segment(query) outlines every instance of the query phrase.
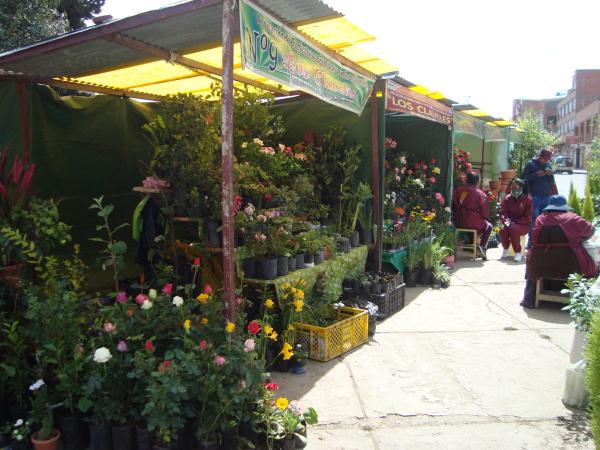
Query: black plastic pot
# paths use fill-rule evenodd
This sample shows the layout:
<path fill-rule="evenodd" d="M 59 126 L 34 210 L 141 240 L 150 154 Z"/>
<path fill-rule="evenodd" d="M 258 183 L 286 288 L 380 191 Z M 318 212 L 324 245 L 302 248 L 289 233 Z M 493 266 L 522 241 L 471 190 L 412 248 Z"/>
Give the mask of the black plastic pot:
<path fill-rule="evenodd" d="M 296 256 L 290 256 L 288 259 L 288 273 L 296 270 L 296 266 L 297 262 L 296 260 Z"/>
<path fill-rule="evenodd" d="M 418 283 L 419 279 L 419 270 L 420 269 L 416 268 L 414 270 L 410 271 L 407 269 L 404 273 L 404 278 L 406 286 L 407 287 L 416 287 Z"/>
<path fill-rule="evenodd" d="M 444 288 L 444 289 L 449 287 L 450 283 L 449 279 L 448 281 L 442 281 L 441 283 L 441 287 Z"/>
<path fill-rule="evenodd" d="M 111 427 L 106 423 L 102 423 L 100 424 L 94 424 L 90 425 L 90 430 L 91 450 L 112 450 L 112 442 Z"/>
<path fill-rule="evenodd" d="M 433 283 L 433 273 L 432 269 L 425 269 L 421 268 L 419 272 L 419 284 L 424 285 L 432 285 Z"/>
<path fill-rule="evenodd" d="M 357 230 L 350 235 L 350 239 L 351 247 L 358 247 L 360 244 L 360 234 Z"/>
<path fill-rule="evenodd" d="M 253 258 L 247 258 L 242 260 L 242 266 L 245 278 L 254 278 L 256 274 L 256 260 Z"/>
<path fill-rule="evenodd" d="M 289 258 L 286 256 L 278 256 L 277 259 L 277 276 L 283 276 L 287 275 L 289 270 L 288 268 L 288 264 Z"/>
<path fill-rule="evenodd" d="M 307 252 L 304 257 L 304 263 L 307 264 L 313 264 L 314 262 L 314 255 L 312 254 L 308 254 Z"/>
<path fill-rule="evenodd" d="M 257 275 L 260 279 L 271 280 L 277 278 L 277 260 L 276 256 L 271 258 L 266 258 L 257 260 Z"/>
<path fill-rule="evenodd" d="M 347 253 L 349 252 L 351 248 L 349 239 L 344 237 L 342 237 L 337 239 L 337 246 L 339 251 L 343 253 Z"/>
<path fill-rule="evenodd" d="M 296 270 L 299 270 L 304 268 L 304 260 L 305 256 L 304 253 L 300 253 L 296 255 Z"/>
<path fill-rule="evenodd" d="M 365 245 L 368 245 L 372 244 L 373 240 L 373 233 L 371 228 L 366 228 L 368 229 L 362 229 L 361 232 L 361 243 Z"/>
<path fill-rule="evenodd" d="M 319 252 L 314 255 L 314 264 L 317 265 L 321 264 L 324 260 L 324 252 L 325 251 L 321 250 Z"/>
<path fill-rule="evenodd" d="M 136 434 L 137 450 L 153 450 L 152 437 L 151 433 L 147 429 L 139 427 L 136 427 Z"/>
<path fill-rule="evenodd" d="M 280 449 L 281 450 L 295 450 L 295 440 L 292 436 L 292 438 L 277 440 L 274 443 L 276 448 Z"/>
<path fill-rule="evenodd" d="M 112 427 L 112 436 L 113 450 L 135 450 L 134 430 L 132 426 L 128 425 L 118 425 Z"/>
<path fill-rule="evenodd" d="M 375 335 L 377 324 L 377 316 L 375 315 L 369 315 L 368 326 L 368 335 L 372 337 L 373 336 Z"/>
<path fill-rule="evenodd" d="M 434 277 L 432 285 L 434 289 L 441 289 L 442 285 L 442 282 L 438 279 Z"/>
<path fill-rule="evenodd" d="M 85 447 L 83 436 L 83 424 L 79 416 L 68 416 L 62 418 L 60 421 L 60 428 L 62 439 L 62 450 L 80 450 Z"/>
<path fill-rule="evenodd" d="M 206 221 L 206 234 L 207 246 L 212 247 L 218 248 L 222 246 L 222 234 L 216 230 L 220 227 L 220 223 L 216 220 L 211 219 Z"/>

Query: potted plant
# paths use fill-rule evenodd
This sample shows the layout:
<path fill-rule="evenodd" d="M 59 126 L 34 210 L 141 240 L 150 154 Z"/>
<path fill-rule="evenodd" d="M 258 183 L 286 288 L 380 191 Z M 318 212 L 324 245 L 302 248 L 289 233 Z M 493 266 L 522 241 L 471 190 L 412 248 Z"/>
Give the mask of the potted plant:
<path fill-rule="evenodd" d="M 449 285 L 451 276 L 448 268 L 445 264 L 435 263 L 433 270 L 433 288 L 447 288 Z"/>
<path fill-rule="evenodd" d="M 287 398 L 283 397 L 279 397 L 275 402 L 276 408 L 276 414 L 274 432 L 280 448 L 283 450 L 292 450 L 296 449 L 296 442 L 299 437 L 306 434 L 306 426 L 313 425 L 318 422 L 318 417 L 316 412 L 311 406 L 305 411 L 298 401 L 288 402 Z"/>
<path fill-rule="evenodd" d="M 296 343 L 294 347 L 294 354 L 292 358 L 291 372 L 295 374 L 304 374 L 306 371 L 305 367 L 308 355 L 309 354 L 305 351 L 300 343 Z"/>
<path fill-rule="evenodd" d="M 371 190 L 369 185 L 361 182 L 353 192 L 348 192 L 343 190 L 343 186 L 340 194 L 339 203 L 338 231 L 350 238 L 351 247 L 357 247 L 360 243 L 360 233 L 356 231 L 356 227 L 360 211 L 364 205 L 372 196 Z"/>
<path fill-rule="evenodd" d="M 361 243 L 368 245 L 373 244 L 373 213 L 372 200 L 368 198 L 365 202 L 362 208 L 359 209 L 358 220 L 361 230 Z"/>
<path fill-rule="evenodd" d="M 419 261 L 420 263 L 419 247 L 411 241 L 408 246 L 408 251 L 406 256 L 405 263 L 406 267 L 404 277 L 407 287 L 416 287 L 419 279 Z"/>
<path fill-rule="evenodd" d="M 11 425 L 13 426 L 8 425 L 6 430 L 8 434 L 8 440 L 10 444 L 9 448 L 13 450 L 27 450 L 30 448 L 29 443 L 29 438 L 31 434 L 31 427 L 32 425 L 30 419 L 25 419 L 19 418 Z"/>
<path fill-rule="evenodd" d="M 39 379 L 28 388 L 32 393 L 32 409 L 33 423 L 39 429 L 31 434 L 31 441 L 35 450 L 57 450 L 59 447 L 59 440 L 61 435 L 60 431 L 54 428 L 52 409 L 47 400 L 47 389 L 45 383 L 42 379 Z"/>

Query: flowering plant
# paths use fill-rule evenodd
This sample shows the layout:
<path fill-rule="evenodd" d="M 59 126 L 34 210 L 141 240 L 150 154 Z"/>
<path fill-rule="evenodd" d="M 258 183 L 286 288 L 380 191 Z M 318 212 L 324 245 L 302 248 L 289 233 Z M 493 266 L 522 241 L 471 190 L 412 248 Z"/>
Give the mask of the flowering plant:
<path fill-rule="evenodd" d="M 27 418 L 25 420 L 20 418 L 15 421 L 15 423 L 8 429 L 12 428 L 12 431 L 10 433 L 11 439 L 16 442 L 27 441 L 29 436 L 31 433 L 32 428 L 31 420 Z"/>
<path fill-rule="evenodd" d="M 45 382 L 41 379 L 39 379 L 28 388 L 32 394 L 32 410 L 33 422 L 38 429 L 38 440 L 46 440 L 50 438 L 52 434 L 53 424 L 52 407 L 48 404 L 47 393 L 47 388 Z"/>
<path fill-rule="evenodd" d="M 472 165 L 469 160 L 470 156 L 471 156 L 470 152 L 465 151 L 454 146 L 453 156 L 454 162 L 454 184 L 455 186 L 466 183 L 466 174 L 472 170 Z"/>

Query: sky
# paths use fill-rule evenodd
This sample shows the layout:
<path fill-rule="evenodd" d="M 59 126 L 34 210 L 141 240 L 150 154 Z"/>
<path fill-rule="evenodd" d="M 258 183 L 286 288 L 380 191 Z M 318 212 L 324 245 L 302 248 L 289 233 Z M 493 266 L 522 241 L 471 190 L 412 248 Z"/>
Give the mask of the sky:
<path fill-rule="evenodd" d="M 600 16 L 600 0 L 506 0 L 495 2 L 488 0 L 368 0 L 326 0 L 324 1 L 363 29 L 376 37 L 376 41 L 364 45 L 365 49 L 398 67 L 400 76 L 412 82 L 443 93 L 447 97 L 460 103 L 470 103 L 494 116 L 510 119 L 512 115 L 512 98 L 552 98 L 559 92 L 564 93 L 571 88 L 573 74 L 576 69 L 600 69 L 600 50 L 597 21 Z M 118 18 L 172 4 L 173 0 L 106 0 L 102 13 Z"/>

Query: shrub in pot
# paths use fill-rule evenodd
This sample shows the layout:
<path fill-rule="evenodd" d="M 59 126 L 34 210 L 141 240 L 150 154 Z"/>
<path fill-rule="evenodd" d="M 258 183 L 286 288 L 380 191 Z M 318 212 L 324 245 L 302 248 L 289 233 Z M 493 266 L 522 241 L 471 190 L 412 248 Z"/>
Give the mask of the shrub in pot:
<path fill-rule="evenodd" d="M 48 402 L 47 395 L 47 388 L 43 380 L 39 379 L 28 388 L 32 393 L 32 407 L 33 423 L 39 429 L 31 434 L 31 441 L 35 450 L 57 450 L 60 445 L 59 440 L 61 435 L 60 431 L 54 428 L 52 409 Z"/>

